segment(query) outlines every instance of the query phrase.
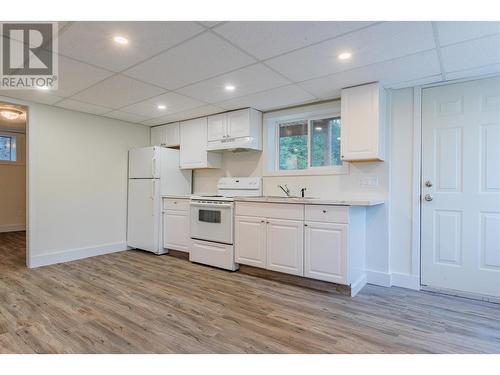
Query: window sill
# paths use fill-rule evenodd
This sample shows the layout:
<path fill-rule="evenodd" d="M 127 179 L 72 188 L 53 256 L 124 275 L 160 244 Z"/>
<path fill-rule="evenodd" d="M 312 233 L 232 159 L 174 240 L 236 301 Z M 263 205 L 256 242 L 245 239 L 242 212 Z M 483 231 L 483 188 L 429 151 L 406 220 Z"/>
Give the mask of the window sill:
<path fill-rule="evenodd" d="M 311 176 L 334 175 L 345 175 L 349 174 L 349 164 L 345 162 L 343 166 L 328 168 L 312 168 L 301 170 L 277 171 L 264 171 L 263 176 L 266 177 L 273 177 L 296 176 Z"/>

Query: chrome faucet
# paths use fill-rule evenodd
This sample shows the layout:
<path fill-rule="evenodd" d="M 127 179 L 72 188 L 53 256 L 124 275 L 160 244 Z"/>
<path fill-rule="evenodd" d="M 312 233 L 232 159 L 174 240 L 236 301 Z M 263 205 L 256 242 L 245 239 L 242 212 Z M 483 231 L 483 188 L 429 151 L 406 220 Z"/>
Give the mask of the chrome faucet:
<path fill-rule="evenodd" d="M 285 183 L 284 187 L 281 185 L 276 185 L 288 196 L 286 197 L 291 197 L 290 192 L 290 190 L 286 184 Z"/>

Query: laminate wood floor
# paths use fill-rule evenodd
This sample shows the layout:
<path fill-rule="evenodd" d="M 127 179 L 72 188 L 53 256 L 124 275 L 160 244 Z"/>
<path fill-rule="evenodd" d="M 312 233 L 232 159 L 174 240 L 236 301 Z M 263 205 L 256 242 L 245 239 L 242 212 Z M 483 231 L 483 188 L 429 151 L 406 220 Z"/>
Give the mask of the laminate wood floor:
<path fill-rule="evenodd" d="M 329 292 L 323 292 L 198 265 L 170 256 L 160 256 L 138 251 L 128 251 L 30 270 L 24 266 L 25 248 L 24 232 L 0 234 L 0 353 L 402 353 L 500 353 L 500 305 L 396 288 L 368 286 L 355 298 Z"/>

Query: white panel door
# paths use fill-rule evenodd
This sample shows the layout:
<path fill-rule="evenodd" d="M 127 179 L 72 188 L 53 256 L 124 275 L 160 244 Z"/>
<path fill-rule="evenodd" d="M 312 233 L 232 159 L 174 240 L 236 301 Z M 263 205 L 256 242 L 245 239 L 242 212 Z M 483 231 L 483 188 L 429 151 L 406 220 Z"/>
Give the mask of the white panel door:
<path fill-rule="evenodd" d="M 258 217 L 235 216 L 235 262 L 261 268 L 266 268 L 266 218 Z"/>
<path fill-rule="evenodd" d="M 159 218 L 160 204 L 159 181 L 155 179 L 130 179 L 128 186 L 127 230 L 127 245 L 131 247 L 154 252 L 159 252 Z"/>
<path fill-rule="evenodd" d="M 304 223 L 300 221 L 269 219 L 267 221 L 267 269 L 285 273 L 303 276 L 303 243 Z"/>
<path fill-rule="evenodd" d="M 227 132 L 227 117 L 226 113 L 210 116 L 208 118 L 208 141 L 218 141 L 226 138 Z"/>
<path fill-rule="evenodd" d="M 250 109 L 242 109 L 244 110 L 235 111 L 227 113 L 227 134 L 229 138 L 248 137 L 250 134 Z"/>
<path fill-rule="evenodd" d="M 182 251 L 188 251 L 189 241 L 189 217 L 187 211 L 167 211 L 164 213 L 163 228 L 163 248 L 172 249 Z"/>
<path fill-rule="evenodd" d="M 306 222 L 305 231 L 305 253 L 304 276 L 325 281 L 347 284 L 347 224 L 326 223 L 314 222 Z"/>
<path fill-rule="evenodd" d="M 490 296 L 500 297 L 500 77 L 424 89 L 422 99 L 422 150 L 423 154 L 422 177 L 422 242 L 422 284 L 436 288 Z"/>
<path fill-rule="evenodd" d="M 159 178 L 159 168 L 160 162 L 159 147 L 155 146 L 156 147 L 149 147 L 139 148 L 133 149 L 129 151 L 129 171 L 128 169 L 129 178 Z"/>

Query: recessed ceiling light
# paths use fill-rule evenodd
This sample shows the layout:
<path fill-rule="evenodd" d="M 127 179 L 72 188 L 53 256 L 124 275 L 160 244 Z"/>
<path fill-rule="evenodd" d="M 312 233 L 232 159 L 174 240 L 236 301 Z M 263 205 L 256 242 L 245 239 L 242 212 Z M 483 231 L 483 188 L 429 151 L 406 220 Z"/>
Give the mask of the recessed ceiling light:
<path fill-rule="evenodd" d="M 233 85 L 228 84 L 228 85 L 225 86 L 225 90 L 228 91 L 233 91 L 235 90 L 235 86 Z"/>
<path fill-rule="evenodd" d="M 346 60 L 351 58 L 352 56 L 353 55 L 349 52 L 343 52 L 339 54 L 338 57 L 339 60 Z"/>
<path fill-rule="evenodd" d="M 124 45 L 128 44 L 128 39 L 122 36 L 115 36 L 113 39 L 117 44 Z"/>
<path fill-rule="evenodd" d="M 156 107 L 161 110 L 162 110 L 166 109 L 166 105 L 160 104 Z"/>

